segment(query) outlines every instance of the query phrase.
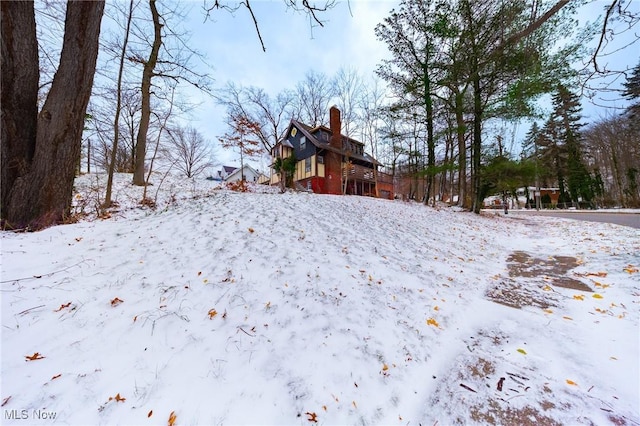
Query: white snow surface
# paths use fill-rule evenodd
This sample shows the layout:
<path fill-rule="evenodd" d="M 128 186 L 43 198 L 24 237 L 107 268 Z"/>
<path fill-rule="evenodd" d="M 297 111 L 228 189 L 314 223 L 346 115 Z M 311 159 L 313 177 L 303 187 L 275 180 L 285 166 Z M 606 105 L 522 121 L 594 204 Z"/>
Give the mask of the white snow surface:
<path fill-rule="evenodd" d="M 455 209 L 362 197 L 285 193 L 258 186 L 246 194 L 216 187 L 213 181 L 158 177 L 148 192 L 157 204 L 155 209 L 137 206 L 143 190 L 129 185 L 130 175 L 117 175 L 114 196 L 120 205 L 105 220 L 94 217 L 105 176 L 85 175 L 76 179 L 75 211 L 88 213 L 78 223 L 58 226 L 34 233 L 1 233 L 2 381 L 2 424 L 405 424 L 640 424 L 640 230 L 620 226 L 541 217 L 513 217 L 491 212 L 480 216 Z M 532 274 L 518 274 L 514 253 L 525 259 L 522 268 L 550 267 Z M 583 284 L 583 290 L 557 285 L 566 277 Z M 576 261 L 559 273 L 554 268 L 570 257 Z"/>

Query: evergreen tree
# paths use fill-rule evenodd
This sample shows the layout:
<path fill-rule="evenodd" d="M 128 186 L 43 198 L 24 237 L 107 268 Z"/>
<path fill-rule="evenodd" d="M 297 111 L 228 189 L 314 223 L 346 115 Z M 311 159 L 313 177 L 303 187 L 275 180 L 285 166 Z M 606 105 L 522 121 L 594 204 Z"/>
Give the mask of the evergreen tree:
<path fill-rule="evenodd" d="M 640 122 L 640 62 L 632 70 L 631 74 L 623 84 L 624 88 L 623 96 L 631 101 L 631 103 L 626 112 L 633 128 L 634 123 L 636 128 L 640 127 L 637 122 Z"/>
<path fill-rule="evenodd" d="M 557 127 L 550 116 L 541 132 L 537 141 L 539 149 L 539 160 L 541 167 L 541 178 L 542 186 L 549 187 L 557 185 L 560 190 L 559 202 L 565 202 L 566 196 L 565 182 L 566 170 L 566 150 L 564 145 L 560 141 Z"/>
<path fill-rule="evenodd" d="M 551 123 L 555 128 L 557 137 L 566 150 L 566 171 L 568 191 L 571 201 L 576 202 L 580 200 L 590 202 L 594 195 L 592 178 L 584 162 L 583 141 L 580 130 L 581 126 L 581 107 L 579 97 L 563 85 L 559 84 L 553 99 L 554 110 L 551 117 Z"/>

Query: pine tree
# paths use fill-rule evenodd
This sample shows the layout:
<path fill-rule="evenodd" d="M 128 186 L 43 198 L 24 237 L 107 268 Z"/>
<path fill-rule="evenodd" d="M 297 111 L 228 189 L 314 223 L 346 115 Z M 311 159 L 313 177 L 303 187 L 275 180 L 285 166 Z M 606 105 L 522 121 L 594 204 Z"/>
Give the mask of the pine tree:
<path fill-rule="evenodd" d="M 552 124 L 555 128 L 559 141 L 566 148 L 566 171 L 568 191 L 571 201 L 576 202 L 580 201 L 589 202 L 593 199 L 593 180 L 585 165 L 582 145 L 583 141 L 580 130 L 581 126 L 581 107 L 579 97 L 563 85 L 559 84 L 553 99 L 554 110 L 551 117 Z"/>
<path fill-rule="evenodd" d="M 623 84 L 625 88 L 623 96 L 632 102 L 627 108 L 626 112 L 633 126 L 634 122 L 636 127 L 640 127 L 637 122 L 640 122 L 640 62 L 632 70 L 631 74 Z"/>

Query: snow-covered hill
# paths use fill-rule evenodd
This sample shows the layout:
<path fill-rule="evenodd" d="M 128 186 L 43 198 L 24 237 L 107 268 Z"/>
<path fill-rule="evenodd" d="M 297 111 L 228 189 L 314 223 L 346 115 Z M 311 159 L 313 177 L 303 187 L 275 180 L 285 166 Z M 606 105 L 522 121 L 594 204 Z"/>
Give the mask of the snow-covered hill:
<path fill-rule="evenodd" d="M 640 232 L 631 228 L 540 217 L 508 217 L 495 213 L 479 216 L 446 208 L 437 210 L 417 204 L 358 197 L 262 192 L 240 193 L 218 188 L 208 181 L 182 181 L 171 178 L 148 189 L 157 202 L 156 210 L 134 206 L 142 191 L 128 185 L 128 176 L 118 176 L 115 195 L 120 207 L 105 220 L 92 218 L 92 188 L 101 186 L 99 176 L 83 176 L 76 182 L 78 211 L 91 213 L 79 222 L 29 234 L 2 233 L 2 384 L 2 424 L 440 424 L 640 424 L 639 312 L 640 294 Z"/>

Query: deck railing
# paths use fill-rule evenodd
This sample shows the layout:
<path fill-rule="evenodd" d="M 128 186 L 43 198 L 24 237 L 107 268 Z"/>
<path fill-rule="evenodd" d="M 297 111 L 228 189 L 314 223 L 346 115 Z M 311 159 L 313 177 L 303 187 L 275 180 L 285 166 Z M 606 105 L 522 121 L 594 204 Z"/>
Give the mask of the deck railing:
<path fill-rule="evenodd" d="M 346 177 L 348 173 L 348 179 L 352 180 L 357 180 L 371 182 L 375 182 L 375 177 L 373 169 L 365 167 L 359 165 L 351 164 L 343 169 L 343 177 Z M 387 183 L 391 184 L 393 181 L 392 176 L 381 172 L 377 172 L 377 181 L 380 183 Z"/>

